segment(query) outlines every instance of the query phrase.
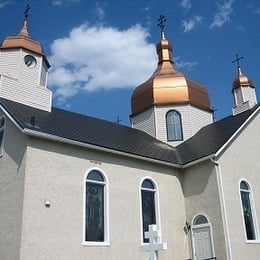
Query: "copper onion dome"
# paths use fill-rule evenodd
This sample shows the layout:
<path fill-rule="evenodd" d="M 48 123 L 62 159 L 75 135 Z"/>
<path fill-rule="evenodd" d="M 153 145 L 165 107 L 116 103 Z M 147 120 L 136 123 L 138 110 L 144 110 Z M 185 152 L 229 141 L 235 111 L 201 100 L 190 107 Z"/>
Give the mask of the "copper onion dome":
<path fill-rule="evenodd" d="M 241 70 L 240 66 L 238 66 L 238 74 L 237 78 L 233 81 L 232 87 L 232 91 L 237 88 L 245 86 L 250 86 L 254 88 L 252 80 L 243 74 Z"/>
<path fill-rule="evenodd" d="M 172 47 L 170 42 L 165 38 L 163 33 L 160 41 L 157 45 L 158 63 L 158 67 L 149 79 L 135 89 L 132 95 L 131 102 L 132 115 L 137 114 L 155 105 L 161 106 L 164 105 L 187 104 L 191 104 L 204 110 L 211 111 L 210 106 L 210 99 L 207 90 L 199 83 L 188 78 L 178 71 L 177 70 L 172 60 Z"/>

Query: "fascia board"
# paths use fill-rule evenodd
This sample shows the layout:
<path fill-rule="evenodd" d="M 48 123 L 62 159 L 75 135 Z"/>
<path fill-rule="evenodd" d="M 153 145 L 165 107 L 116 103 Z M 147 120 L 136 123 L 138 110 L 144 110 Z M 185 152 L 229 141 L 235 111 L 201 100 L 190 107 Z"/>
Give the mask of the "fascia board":
<path fill-rule="evenodd" d="M 234 133 L 220 149 L 215 153 L 215 157 L 218 158 L 221 156 L 221 155 L 232 143 L 243 130 L 253 119 L 257 114 L 260 110 L 260 105 L 245 121 Z"/>

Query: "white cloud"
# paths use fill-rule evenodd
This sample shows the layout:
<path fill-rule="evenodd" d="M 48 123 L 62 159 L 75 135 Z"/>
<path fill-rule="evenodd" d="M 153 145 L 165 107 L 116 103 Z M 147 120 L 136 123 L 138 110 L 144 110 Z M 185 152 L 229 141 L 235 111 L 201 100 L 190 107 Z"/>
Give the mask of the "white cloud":
<path fill-rule="evenodd" d="M 11 3 L 11 1 L 7 1 L 9 0 L 5 1 L 0 1 L 0 8 L 2 8 Z"/>
<path fill-rule="evenodd" d="M 105 7 L 104 3 L 102 6 L 99 2 L 96 2 L 96 9 L 95 7 L 94 12 L 97 16 L 99 20 L 103 20 L 105 16 Z"/>
<path fill-rule="evenodd" d="M 188 11 L 191 7 L 191 0 L 181 0 L 180 4 L 182 8 L 184 8 L 185 11 Z"/>
<path fill-rule="evenodd" d="M 138 25 L 132 27 L 126 30 L 120 30 L 112 27 L 96 26 L 91 26 L 84 24 L 71 31 L 67 37 L 58 39 L 53 42 L 51 46 L 51 56 L 49 60 L 52 65 L 49 76 L 49 84 L 54 91 L 54 96 L 62 101 L 83 91 L 95 91 L 104 88 L 106 89 L 135 87 L 146 80 L 151 75 L 157 64 L 157 59 L 154 44 L 148 43 L 147 39 L 149 35 L 146 29 Z"/>
<path fill-rule="evenodd" d="M 202 17 L 200 16 L 193 16 L 193 17 L 188 20 L 189 21 L 183 20 L 182 23 L 182 27 L 184 28 L 184 32 L 188 32 L 192 30 L 196 27 L 200 25 L 202 22 Z"/>
<path fill-rule="evenodd" d="M 197 62 L 193 62 L 189 61 L 180 60 L 180 58 L 178 55 L 175 59 L 175 63 L 176 67 L 178 70 L 182 69 L 186 69 L 190 70 L 194 68 L 194 67 L 198 65 L 198 63 Z"/>
<path fill-rule="evenodd" d="M 61 6 L 65 4 L 78 3 L 80 3 L 81 0 L 53 0 L 52 3 L 54 6 Z"/>
<path fill-rule="evenodd" d="M 221 27 L 227 22 L 230 20 L 230 16 L 233 12 L 233 8 L 232 5 L 234 2 L 234 0 L 227 0 L 229 1 L 225 1 L 223 4 L 218 6 L 218 10 L 214 17 L 213 21 L 210 26 L 210 28 Z"/>

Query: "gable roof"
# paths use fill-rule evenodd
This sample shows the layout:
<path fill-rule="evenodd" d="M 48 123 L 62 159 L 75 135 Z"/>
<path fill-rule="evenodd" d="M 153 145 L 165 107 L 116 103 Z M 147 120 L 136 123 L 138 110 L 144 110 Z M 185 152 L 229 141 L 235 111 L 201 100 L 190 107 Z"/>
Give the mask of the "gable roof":
<path fill-rule="evenodd" d="M 229 142 L 232 137 L 247 120 L 260 106 L 258 104 L 253 108 L 235 116 L 229 116 L 206 126 L 201 129 L 192 137 L 186 141 L 177 146 L 176 148 L 179 154 L 180 159 L 179 163 L 183 165 L 200 159 L 212 155 L 214 155 L 219 152 L 221 148 Z"/>
<path fill-rule="evenodd" d="M 259 105 L 249 110 L 235 116 L 230 116 L 218 121 L 204 127 L 195 135 L 175 148 L 154 138 L 151 136 L 139 130 L 107 121 L 79 114 L 53 107 L 51 112 L 41 110 L 12 101 L 0 98 L 0 106 L 15 122 L 19 126 L 21 130 L 27 134 L 35 134 L 47 138 L 55 139 L 65 142 L 73 142 L 77 144 L 82 144 L 129 155 L 140 157 L 165 163 L 173 164 L 177 167 L 180 167 L 191 162 L 216 154 L 229 140 L 233 135 L 259 106 Z"/>

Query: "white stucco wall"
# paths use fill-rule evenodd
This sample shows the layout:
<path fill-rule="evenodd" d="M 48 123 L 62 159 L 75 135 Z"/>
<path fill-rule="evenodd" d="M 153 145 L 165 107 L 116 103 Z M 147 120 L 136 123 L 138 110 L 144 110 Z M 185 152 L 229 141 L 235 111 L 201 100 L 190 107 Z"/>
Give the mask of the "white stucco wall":
<path fill-rule="evenodd" d="M 228 221 L 232 259 L 256 259 L 260 254 L 260 241 L 256 241 L 254 243 L 247 242 L 245 233 L 241 203 L 240 198 L 239 185 L 241 180 L 246 180 L 250 185 L 252 189 L 255 205 L 258 229 L 259 231 L 260 225 L 260 162 L 259 158 L 260 150 L 260 117 L 258 112 L 258 116 L 246 126 L 243 130 L 226 150 L 219 160 L 223 182 L 223 187 L 225 198 L 226 209 Z"/>
<path fill-rule="evenodd" d="M 31 138 L 31 143 L 27 153 L 26 176 L 24 202 L 22 239 L 21 250 L 21 260 L 49 259 L 59 259 L 66 260 L 77 259 L 114 260 L 125 259 L 144 259 L 150 255 L 141 251 L 141 232 L 139 188 L 141 179 L 146 176 L 152 177 L 156 182 L 159 188 L 161 225 L 163 242 L 167 242 L 168 249 L 160 253 L 160 259 L 164 260 L 177 259 L 181 260 L 185 259 L 185 235 L 183 231 L 183 226 L 185 222 L 185 213 L 184 200 L 177 171 L 172 168 L 159 166 L 154 164 L 141 162 L 137 160 L 127 159 L 117 155 L 101 153 L 78 147 Z M 84 185 L 83 181 L 86 171 L 94 167 L 100 169 L 108 176 L 109 192 L 109 224 L 110 246 L 88 246 L 82 245 L 83 227 L 83 195 Z M 50 200 L 51 204 L 50 209 L 44 206 L 44 199 Z"/>
<path fill-rule="evenodd" d="M 4 152 L 2 157 L 0 157 L 0 260 L 14 260 L 19 259 L 21 238 L 22 218 L 23 195 L 24 187 L 24 178 L 25 160 L 24 156 L 26 151 L 25 142 L 26 139 L 6 117 L 6 125 L 4 145 Z"/>
<path fill-rule="evenodd" d="M 183 188 L 185 199 L 187 219 L 188 223 L 192 224 L 192 220 L 196 215 L 201 214 L 206 215 L 212 227 L 212 231 L 214 247 L 215 256 L 219 259 L 223 260 L 227 259 L 226 245 L 225 241 L 224 230 L 224 226 L 222 218 L 222 212 L 220 199 L 219 192 L 218 182 L 214 164 L 208 160 L 207 161 L 199 163 L 198 164 L 185 169 L 183 175 Z M 190 242 L 192 238 L 192 232 L 190 231 L 187 236 Z M 191 259 L 193 248 L 192 243 L 190 243 L 191 253 Z"/>

